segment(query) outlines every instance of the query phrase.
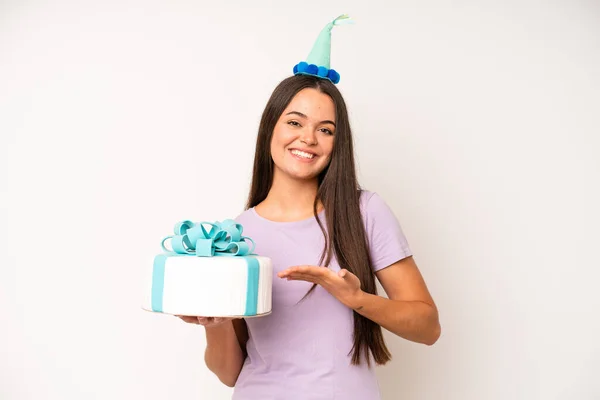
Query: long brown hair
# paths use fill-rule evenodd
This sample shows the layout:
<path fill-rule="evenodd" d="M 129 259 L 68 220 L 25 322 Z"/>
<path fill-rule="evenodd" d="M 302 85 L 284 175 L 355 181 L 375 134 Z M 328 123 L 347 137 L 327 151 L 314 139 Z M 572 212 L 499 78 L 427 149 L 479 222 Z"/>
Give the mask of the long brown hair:
<path fill-rule="evenodd" d="M 360 196 L 361 190 L 356 175 L 352 136 L 347 110 L 344 99 L 334 84 L 329 81 L 310 76 L 296 75 L 283 80 L 275 89 L 266 105 L 259 125 L 251 186 L 246 209 L 256 206 L 266 198 L 272 185 L 274 168 L 270 150 L 271 139 L 276 124 L 285 109 L 297 93 L 306 88 L 314 88 L 329 96 L 334 101 L 336 117 L 336 127 L 330 163 L 318 176 L 319 185 L 313 208 L 313 212 L 325 237 L 325 245 L 321 257 L 320 264 L 328 267 L 334 255 L 340 267 L 348 270 L 360 279 L 362 291 L 377 295 L 377 288 L 369 254 L 366 234 L 360 211 Z M 380 325 L 354 311 L 354 329 L 352 355 L 352 364 L 359 365 L 363 354 L 370 367 L 371 363 L 369 350 L 378 366 L 384 364 L 391 359 L 391 355 L 385 343 Z M 319 199 L 325 208 L 326 231 L 318 216 L 317 208 Z M 313 285 L 306 295 L 311 293 L 317 285 Z"/>

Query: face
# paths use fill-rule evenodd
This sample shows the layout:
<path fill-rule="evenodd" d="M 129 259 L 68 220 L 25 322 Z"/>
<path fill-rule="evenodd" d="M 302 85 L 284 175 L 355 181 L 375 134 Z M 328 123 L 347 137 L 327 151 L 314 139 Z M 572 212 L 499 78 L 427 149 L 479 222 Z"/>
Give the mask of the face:
<path fill-rule="evenodd" d="M 280 117 L 274 129 L 271 144 L 271 153 L 275 166 L 275 176 L 281 174 L 296 179 L 314 179 L 324 170 L 329 163 L 333 147 L 335 131 L 335 107 L 332 98 L 316 89 L 306 88 L 297 93 Z"/>

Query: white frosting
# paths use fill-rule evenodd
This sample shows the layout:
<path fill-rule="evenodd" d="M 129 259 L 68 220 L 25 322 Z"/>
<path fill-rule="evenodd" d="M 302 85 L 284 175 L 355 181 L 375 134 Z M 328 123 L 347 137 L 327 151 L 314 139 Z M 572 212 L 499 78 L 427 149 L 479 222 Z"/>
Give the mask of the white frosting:
<path fill-rule="evenodd" d="M 246 309 L 246 301 L 248 270 L 247 261 L 241 257 L 207 257 L 184 256 L 180 257 L 168 257 L 165 263 L 162 309 L 162 313 L 177 315 L 206 316 L 243 316 Z M 273 270 L 271 261 L 268 257 L 255 256 L 260 266 L 258 292 L 257 315 L 271 312 Z M 144 310 L 152 311 L 152 280 L 153 267 L 150 263 L 149 276 L 144 287 L 144 300 L 142 306 Z"/>

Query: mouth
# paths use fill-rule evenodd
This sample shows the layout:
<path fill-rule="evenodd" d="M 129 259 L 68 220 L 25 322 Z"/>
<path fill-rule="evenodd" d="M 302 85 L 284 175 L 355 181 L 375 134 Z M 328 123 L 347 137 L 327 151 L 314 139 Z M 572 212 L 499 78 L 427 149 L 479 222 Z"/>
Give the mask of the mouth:
<path fill-rule="evenodd" d="M 290 153 L 296 158 L 304 161 L 308 161 L 312 160 L 317 157 L 314 153 L 297 149 L 289 149 Z"/>

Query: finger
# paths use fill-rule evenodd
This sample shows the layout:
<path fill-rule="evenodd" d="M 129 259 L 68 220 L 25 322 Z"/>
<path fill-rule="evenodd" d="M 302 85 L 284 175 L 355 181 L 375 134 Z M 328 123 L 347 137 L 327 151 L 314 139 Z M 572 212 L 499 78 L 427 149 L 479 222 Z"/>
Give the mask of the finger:
<path fill-rule="evenodd" d="M 337 273 L 339 274 L 337 275 L 346 280 L 358 280 L 358 277 L 354 274 L 348 270 L 344 269 L 342 269 Z"/>
<path fill-rule="evenodd" d="M 296 266 L 296 271 L 300 273 L 307 274 L 319 275 L 323 273 L 324 268 L 311 266 L 298 266 L 297 268 Z"/>
<path fill-rule="evenodd" d="M 292 272 L 290 268 L 287 269 L 282 271 L 281 271 L 277 273 L 278 277 L 283 278 L 284 278 L 290 274 Z"/>
<path fill-rule="evenodd" d="M 299 275 L 308 276 L 312 276 L 316 278 L 324 277 L 324 268 L 311 266 L 297 266 L 292 268 L 286 276 Z"/>
<path fill-rule="evenodd" d="M 300 280 L 319 284 L 323 281 L 322 280 L 312 275 L 307 274 L 293 273 L 288 278 L 288 280 Z"/>
<path fill-rule="evenodd" d="M 282 278 L 287 276 L 290 274 L 298 271 L 299 266 L 291 266 L 293 267 L 288 267 L 288 268 L 278 273 L 278 276 Z"/>
<path fill-rule="evenodd" d="M 196 318 L 197 317 L 187 316 L 177 316 L 185 322 L 188 323 L 195 323 L 197 324 L 198 322 Z"/>

